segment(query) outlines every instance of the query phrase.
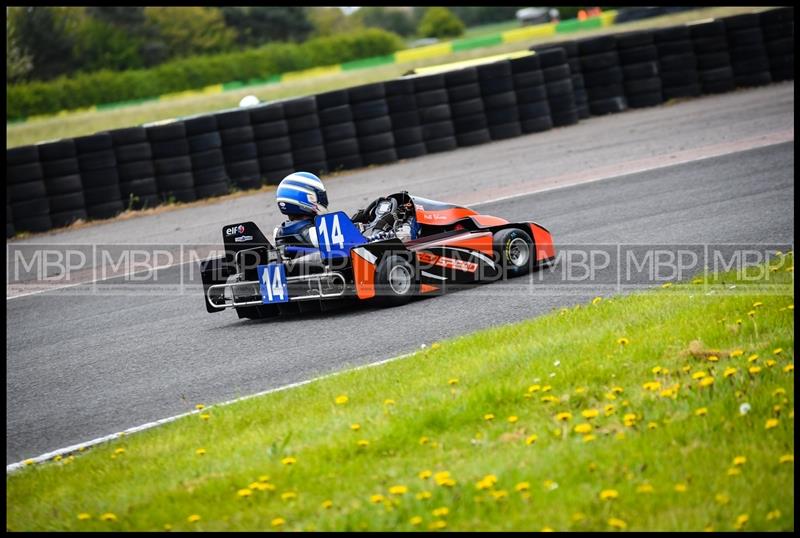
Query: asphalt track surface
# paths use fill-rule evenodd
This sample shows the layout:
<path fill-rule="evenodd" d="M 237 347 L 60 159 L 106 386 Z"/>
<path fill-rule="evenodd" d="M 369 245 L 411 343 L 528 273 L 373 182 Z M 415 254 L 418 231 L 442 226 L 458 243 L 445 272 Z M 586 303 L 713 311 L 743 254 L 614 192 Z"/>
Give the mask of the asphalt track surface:
<path fill-rule="evenodd" d="M 7 464 L 189 410 L 197 402 L 210 404 L 407 353 L 425 344 L 487 327 L 520 321 L 615 290 L 614 279 L 601 277 L 590 285 L 559 287 L 559 272 L 542 272 L 504 284 L 499 283 L 421 300 L 395 309 L 354 308 L 334 313 L 295 316 L 266 321 L 240 321 L 232 311 L 209 315 L 185 265 L 159 270 L 159 283 L 190 284 L 174 293 L 91 294 L 87 285 L 14 298 L 7 302 Z M 463 203 L 505 198 L 480 205 L 480 211 L 513 220 L 537 220 L 553 232 L 557 247 L 594 244 L 794 243 L 794 83 L 786 83 L 584 121 L 576 126 L 353 173 L 328 182 L 333 207 L 350 212 L 376 196 L 404 189 L 421 196 Z M 265 230 L 279 221 L 270 194 L 263 193 L 220 203 L 34 238 L 27 243 L 219 242 L 222 225 L 254 219 Z M 586 181 L 585 170 L 606 170 L 591 182 L 564 187 L 572 181 Z M 514 192 L 556 186 L 563 187 L 511 198 Z"/>

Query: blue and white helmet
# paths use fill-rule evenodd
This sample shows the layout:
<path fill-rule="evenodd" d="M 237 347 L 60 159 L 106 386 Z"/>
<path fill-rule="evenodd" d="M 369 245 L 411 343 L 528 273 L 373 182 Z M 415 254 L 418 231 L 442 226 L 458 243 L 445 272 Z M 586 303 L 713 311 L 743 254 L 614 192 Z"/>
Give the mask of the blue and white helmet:
<path fill-rule="evenodd" d="M 328 200 L 325 186 L 317 176 L 308 172 L 299 171 L 286 176 L 279 185 L 276 192 L 276 199 L 280 211 L 286 215 L 319 215 L 327 212 Z"/>

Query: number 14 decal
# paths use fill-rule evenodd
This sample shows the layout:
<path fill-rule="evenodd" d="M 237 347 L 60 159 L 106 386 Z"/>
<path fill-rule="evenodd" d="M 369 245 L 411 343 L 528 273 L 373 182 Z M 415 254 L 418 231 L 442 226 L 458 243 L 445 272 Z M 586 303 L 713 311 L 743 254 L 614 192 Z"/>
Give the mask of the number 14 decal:
<path fill-rule="evenodd" d="M 288 288 L 286 280 L 285 269 L 282 264 L 275 263 L 264 266 L 258 266 L 258 273 L 262 302 L 265 304 L 288 302 Z"/>
<path fill-rule="evenodd" d="M 321 218 L 318 225 L 320 237 L 324 242 L 324 248 L 328 251 L 334 250 L 330 247 L 333 245 L 337 245 L 339 249 L 343 249 L 345 240 L 342 232 L 338 213 L 331 215 L 331 219 Z M 331 225 L 330 238 L 328 231 L 328 220 L 331 220 Z"/>

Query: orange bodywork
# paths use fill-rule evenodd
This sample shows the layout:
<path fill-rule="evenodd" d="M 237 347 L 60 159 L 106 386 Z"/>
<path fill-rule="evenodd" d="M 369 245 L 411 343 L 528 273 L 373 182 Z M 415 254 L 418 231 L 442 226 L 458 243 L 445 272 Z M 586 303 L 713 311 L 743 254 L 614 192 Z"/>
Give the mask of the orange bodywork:
<path fill-rule="evenodd" d="M 435 291 L 437 291 L 439 288 L 435 286 L 422 283 L 420 286 L 420 292 L 423 293 L 427 293 Z"/>
<path fill-rule="evenodd" d="M 466 208 L 458 207 L 439 210 L 426 210 L 416 206 L 416 218 L 419 223 L 430 225 L 448 225 L 469 216 L 477 215 L 476 211 Z"/>
<path fill-rule="evenodd" d="M 502 218 L 486 215 L 479 215 L 477 214 L 472 216 L 472 218 L 479 226 L 486 227 L 508 224 L 510 222 Z"/>
<path fill-rule="evenodd" d="M 534 223 L 530 223 L 530 227 L 532 232 L 536 251 L 536 261 L 552 258 L 555 256 L 555 250 L 553 245 L 552 234 L 540 226 Z"/>
<path fill-rule="evenodd" d="M 352 252 L 352 261 L 355 285 L 358 299 L 368 299 L 375 296 L 375 290 L 374 283 L 376 266 L 372 263 L 363 257 L 354 250 Z"/>
<path fill-rule="evenodd" d="M 489 255 L 493 254 L 492 233 L 489 231 L 476 233 L 469 233 L 451 238 L 447 238 L 420 246 L 419 248 L 442 247 L 458 247 L 472 249 Z"/>

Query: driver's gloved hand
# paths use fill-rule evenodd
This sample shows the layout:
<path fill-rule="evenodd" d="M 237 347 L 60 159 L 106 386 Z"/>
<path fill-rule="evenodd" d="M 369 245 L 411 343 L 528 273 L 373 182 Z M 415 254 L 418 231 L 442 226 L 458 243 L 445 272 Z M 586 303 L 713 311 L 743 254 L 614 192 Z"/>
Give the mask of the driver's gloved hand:
<path fill-rule="evenodd" d="M 367 216 L 367 214 L 365 210 L 364 209 L 360 209 L 351 217 L 351 221 L 355 223 L 364 221 Z"/>

